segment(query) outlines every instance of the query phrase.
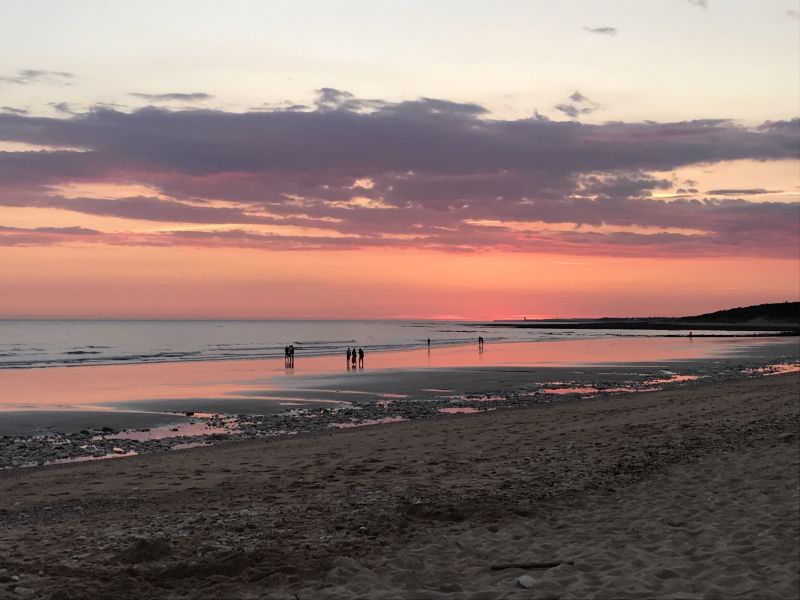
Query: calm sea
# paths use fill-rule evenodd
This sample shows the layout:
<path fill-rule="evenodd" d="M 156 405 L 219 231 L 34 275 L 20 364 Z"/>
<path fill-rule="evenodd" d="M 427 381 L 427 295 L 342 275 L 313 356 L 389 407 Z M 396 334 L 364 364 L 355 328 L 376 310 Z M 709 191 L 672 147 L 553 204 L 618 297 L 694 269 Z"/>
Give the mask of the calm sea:
<path fill-rule="evenodd" d="M 480 335 L 490 342 L 538 341 L 562 339 L 582 339 L 623 336 L 674 335 L 680 332 L 518 329 L 489 327 L 473 323 L 444 321 L 306 320 L 219 321 L 175 320 L 140 321 L 122 320 L 0 320 L 0 369 L 57 366 L 270 358 L 282 356 L 285 345 L 293 344 L 298 355 L 319 356 L 343 353 L 346 348 L 356 346 L 372 351 L 409 349 L 426 345 L 429 337 L 435 346 L 469 343 Z"/>

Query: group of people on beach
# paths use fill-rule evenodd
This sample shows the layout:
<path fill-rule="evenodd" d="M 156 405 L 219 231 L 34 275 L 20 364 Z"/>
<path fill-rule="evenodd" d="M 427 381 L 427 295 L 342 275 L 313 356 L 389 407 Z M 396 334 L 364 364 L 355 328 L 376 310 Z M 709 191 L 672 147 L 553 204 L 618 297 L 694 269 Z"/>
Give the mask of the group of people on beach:
<path fill-rule="evenodd" d="M 294 368 L 294 355 L 295 349 L 293 344 L 285 346 L 285 367 L 290 368 Z"/>
<path fill-rule="evenodd" d="M 346 351 L 346 364 L 348 369 L 364 368 L 364 363 L 365 353 L 363 348 L 348 347 Z M 285 346 L 285 367 L 290 368 L 294 368 L 294 357 L 295 349 L 293 344 Z M 480 351 L 483 351 L 484 345 L 484 337 L 478 336 L 478 346 Z M 427 337 L 427 345 L 430 352 L 431 339 Z"/>
<path fill-rule="evenodd" d="M 353 368 L 364 368 L 364 360 L 365 354 L 363 348 L 352 348 L 352 349 L 348 347 L 346 353 L 346 364 L 348 369 Z"/>

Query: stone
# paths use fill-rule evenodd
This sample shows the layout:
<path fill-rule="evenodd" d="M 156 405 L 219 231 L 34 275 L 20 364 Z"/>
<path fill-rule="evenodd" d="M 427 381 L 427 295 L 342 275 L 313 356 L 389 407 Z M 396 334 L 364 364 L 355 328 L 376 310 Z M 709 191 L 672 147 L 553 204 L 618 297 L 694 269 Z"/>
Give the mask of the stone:
<path fill-rule="evenodd" d="M 35 593 L 33 589 L 19 586 L 14 589 L 14 593 L 21 597 L 26 598 L 32 597 Z"/>
<path fill-rule="evenodd" d="M 516 581 L 516 585 L 520 587 L 525 589 L 529 589 L 533 587 L 536 583 L 536 579 L 529 575 L 523 575 L 518 577 Z"/>

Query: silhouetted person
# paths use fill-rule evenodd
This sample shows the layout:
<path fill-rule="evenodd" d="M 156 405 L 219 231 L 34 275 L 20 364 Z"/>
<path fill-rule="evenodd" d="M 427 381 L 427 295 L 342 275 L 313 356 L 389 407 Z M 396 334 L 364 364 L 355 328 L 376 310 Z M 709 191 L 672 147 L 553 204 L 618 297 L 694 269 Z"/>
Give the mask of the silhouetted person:
<path fill-rule="evenodd" d="M 346 353 L 346 364 L 348 368 L 350 367 L 351 357 L 351 350 L 348 346 Z"/>
<path fill-rule="evenodd" d="M 291 368 L 295 367 L 294 366 L 294 349 L 295 351 L 293 344 L 288 345 L 288 357 L 287 366 Z"/>
<path fill-rule="evenodd" d="M 358 357 L 359 365 L 362 369 L 364 366 L 364 358 L 365 354 L 363 350 L 363 348 L 359 348 L 358 351 Z"/>
<path fill-rule="evenodd" d="M 288 367 L 289 365 L 289 347 L 287 344 L 284 349 L 285 363 L 285 367 Z"/>
<path fill-rule="evenodd" d="M 354 347 L 352 354 L 352 367 L 355 368 L 357 367 L 357 353 Z"/>
<path fill-rule="evenodd" d="M 478 341 L 478 345 L 480 350 L 482 350 L 484 347 L 484 338 L 481 336 L 479 336 Z"/>
<path fill-rule="evenodd" d="M 431 345 L 431 341 L 430 338 L 427 338 L 427 345 L 429 349 Z"/>

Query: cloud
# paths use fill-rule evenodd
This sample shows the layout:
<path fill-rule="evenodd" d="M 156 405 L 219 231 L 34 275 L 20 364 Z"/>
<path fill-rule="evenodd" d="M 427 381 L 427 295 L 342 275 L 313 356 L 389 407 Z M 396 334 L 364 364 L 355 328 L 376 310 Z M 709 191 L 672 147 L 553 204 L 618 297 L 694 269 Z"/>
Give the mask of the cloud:
<path fill-rule="evenodd" d="M 664 123 L 585 123 L 532 118 L 496 119 L 479 105 L 432 98 L 395 102 L 361 98 L 329 87 L 320 91 L 314 108 L 289 111 L 276 107 L 241 113 L 149 107 L 127 112 L 105 107 L 54 118 L 0 112 L 0 140 L 37 145 L 51 150 L 0 152 L 0 205 L 65 210 L 88 215 L 192 225 L 192 234 L 166 230 L 149 234 L 103 232 L 92 241 L 113 244 L 239 245 L 268 248 L 420 247 L 457 252 L 496 248 L 524 252 L 556 251 L 629 255 L 722 255 L 797 256 L 799 203 L 750 202 L 742 198 L 763 190 L 721 190 L 740 197 L 704 200 L 689 197 L 657 198 L 674 184 L 655 173 L 722 161 L 746 159 L 762 161 L 800 158 L 797 142 L 800 120 L 767 122 L 751 127 L 720 119 Z M 7 238 L 73 243 L 78 235 L 60 232 L 5 233 Z M 113 196 L 114 184 L 146 186 L 153 194 Z M 112 189 L 105 198 L 65 192 L 85 184 Z M 565 104 L 581 109 L 595 106 L 587 96 L 576 89 Z M 698 192 L 688 180 L 678 192 L 687 195 Z"/>
<path fill-rule="evenodd" d="M 757 195 L 779 193 L 781 192 L 778 190 L 770 190 L 763 188 L 746 188 L 742 189 L 716 189 L 707 191 L 706 194 L 710 195 L 739 196 Z"/>
<path fill-rule="evenodd" d="M 1 106 L 0 111 L 4 112 L 19 115 L 27 115 L 29 110 L 6 106 Z"/>
<path fill-rule="evenodd" d="M 51 227 L 23 228 L 0 226 L 0 246 L 31 246 L 56 245 L 78 241 L 84 241 L 92 236 L 102 236 L 101 232 L 81 227 L 69 227 L 63 228 Z"/>
<path fill-rule="evenodd" d="M 53 108 L 53 109 L 62 114 L 74 114 L 74 112 L 69 104 L 65 102 L 51 102 L 47 104 Z"/>
<path fill-rule="evenodd" d="M 563 113 L 572 118 L 576 118 L 583 114 L 587 114 L 592 113 L 593 109 L 589 107 L 579 107 L 572 104 L 561 103 L 554 106 L 554 109 L 559 111 Z"/>
<path fill-rule="evenodd" d="M 21 85 L 42 84 L 69 85 L 75 77 L 73 73 L 58 71 L 53 71 L 29 69 L 17 70 L 16 75 L 4 76 L 0 76 L 0 84 L 4 83 Z"/>
<path fill-rule="evenodd" d="M 592 27 L 584 26 L 584 30 L 590 33 L 594 34 L 614 36 L 617 34 L 618 30 L 614 27 Z"/>
<path fill-rule="evenodd" d="M 787 10 L 786 12 L 786 16 L 792 18 L 796 18 L 800 19 L 800 11 L 796 10 Z"/>
<path fill-rule="evenodd" d="M 214 97 L 209 94 L 201 92 L 183 93 L 173 93 L 151 94 L 134 92 L 129 94 L 129 95 L 152 102 L 171 102 L 175 101 L 184 102 L 190 102 L 210 100 Z"/>
<path fill-rule="evenodd" d="M 686 1 L 695 6 L 703 9 L 707 9 L 708 5 L 708 0 L 686 0 Z"/>
<path fill-rule="evenodd" d="M 555 109 L 574 119 L 582 115 L 590 114 L 597 109 L 597 105 L 579 91 L 574 91 L 569 97 L 570 103 L 561 103 L 554 106 Z"/>

